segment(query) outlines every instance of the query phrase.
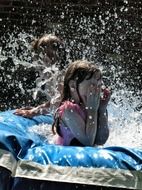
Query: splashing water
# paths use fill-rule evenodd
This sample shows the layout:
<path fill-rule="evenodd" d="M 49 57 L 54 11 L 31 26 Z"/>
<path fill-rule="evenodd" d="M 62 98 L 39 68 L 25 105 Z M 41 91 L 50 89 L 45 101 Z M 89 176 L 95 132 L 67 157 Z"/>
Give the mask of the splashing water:
<path fill-rule="evenodd" d="M 40 138 L 45 142 L 49 144 L 54 144 L 55 140 L 54 142 L 55 136 L 55 134 L 54 136 L 52 132 L 51 131 L 51 127 L 53 126 L 46 124 L 41 124 L 39 125 L 35 125 L 29 128 L 29 132 L 36 133 L 34 134 L 39 135 Z"/>
<path fill-rule="evenodd" d="M 110 134 L 109 138 L 106 144 L 107 145 L 125 146 L 130 147 L 142 148 L 142 109 L 141 111 L 136 110 L 136 109 L 140 102 L 140 98 L 138 97 L 131 97 L 131 102 L 130 99 L 129 100 L 127 96 L 126 97 L 127 93 L 131 93 L 127 90 L 126 90 L 125 94 L 120 91 L 119 91 L 112 96 L 116 98 L 117 103 L 115 103 L 111 101 L 108 107 L 109 116 L 109 120 Z M 118 93 L 119 95 L 116 94 Z"/>
<path fill-rule="evenodd" d="M 119 92 L 119 96 L 115 94 L 111 95 L 113 96 L 111 97 L 116 99 L 117 103 L 115 103 L 111 100 L 108 106 L 109 123 L 109 127 L 110 133 L 109 138 L 106 143 L 105 146 L 121 146 L 137 148 L 142 148 L 142 110 L 137 112 L 136 108 L 140 101 L 138 97 L 133 97 L 132 99 L 132 103 L 130 102 L 128 98 L 124 95 L 121 96 L 121 91 Z M 30 131 L 40 135 L 43 139 L 44 141 L 49 143 L 50 144 L 54 144 L 54 137 L 51 131 L 51 125 L 43 124 L 38 126 L 34 126 L 30 128 Z M 127 94 L 130 91 L 126 91 Z"/>
<path fill-rule="evenodd" d="M 108 140 L 105 146 L 112 145 L 110 146 L 117 145 L 122 146 L 137 147 L 141 148 L 142 144 L 142 119 L 141 100 L 140 93 L 135 93 L 126 87 L 125 83 L 119 78 L 124 74 L 124 70 L 120 66 L 115 70 L 113 64 L 106 70 L 111 70 L 113 73 L 104 73 L 104 78 L 109 78 L 109 74 L 111 74 L 111 81 L 109 85 L 112 87 L 113 91 L 111 99 L 108 107 L 109 121 L 110 135 Z M 18 42 L 11 34 L 11 41 L 8 46 L 10 49 L 10 53 L 14 56 L 12 56 L 15 66 L 21 64 L 28 68 L 33 67 L 37 69 L 41 75 L 37 77 L 36 81 L 36 86 L 30 89 L 33 95 L 34 99 L 36 98 L 36 93 L 39 91 L 43 91 L 47 99 L 49 98 L 48 95 L 50 95 L 53 99 L 57 98 L 59 94 L 57 89 L 58 79 L 58 69 L 55 67 L 50 68 L 46 68 L 38 64 L 38 62 L 31 63 L 31 54 L 29 48 L 29 38 L 33 38 L 33 36 L 29 36 L 28 34 L 22 33 L 17 37 Z M 37 126 L 33 126 L 30 130 L 33 132 L 38 134 L 43 137 L 44 141 L 52 144 L 54 140 L 51 131 L 51 126 L 44 124 Z M 19 54 L 18 59 L 16 54 L 20 39 L 25 47 L 21 50 L 25 52 L 23 55 Z M 7 49 L 5 52 L 7 53 L 2 53 L 1 49 L 1 55 L 0 60 L 2 61 L 6 59 L 9 55 Z M 18 84 L 23 94 L 25 93 L 22 82 Z M 50 89 L 48 84 L 49 80 L 53 84 Z M 67 52 L 71 52 L 69 48 L 73 47 L 70 43 L 70 47 L 68 46 Z M 73 59 L 67 55 L 68 59 Z M 102 69 L 104 67 L 101 63 Z M 18 95 L 14 94 L 16 95 L 18 100 Z M 25 48 L 28 50 L 26 52 Z M 87 54 L 88 51 L 84 53 Z M 44 86 L 44 89 L 41 87 Z M 93 50 L 96 51 L 96 49 Z"/>

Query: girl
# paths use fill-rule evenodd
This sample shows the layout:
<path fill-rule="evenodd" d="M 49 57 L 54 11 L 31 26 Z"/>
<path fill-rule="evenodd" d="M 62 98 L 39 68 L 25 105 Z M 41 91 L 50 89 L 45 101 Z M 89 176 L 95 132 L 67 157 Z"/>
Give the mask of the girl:
<path fill-rule="evenodd" d="M 82 61 L 78 60 L 69 65 L 64 78 L 64 83 L 63 87 L 62 100 L 58 109 L 55 114 L 55 121 L 52 127 L 53 133 L 56 134 L 56 138 L 55 143 L 61 145 L 84 146 L 88 146 L 103 145 L 107 140 L 109 135 L 108 122 L 107 108 L 108 102 L 110 98 L 110 92 L 107 88 L 102 90 L 101 86 L 102 82 L 101 72 L 95 65 L 90 63 L 86 61 Z M 100 97 L 101 91 L 103 91 L 103 97 Z"/>
<path fill-rule="evenodd" d="M 50 106 L 50 108 L 59 105 L 60 97 L 60 92 L 62 88 L 62 83 L 61 83 L 58 86 L 56 91 L 55 87 L 56 79 L 58 76 L 58 82 L 60 79 L 60 83 L 62 81 L 62 75 L 64 71 L 64 68 L 67 62 L 66 61 L 66 54 L 64 45 L 61 39 L 58 37 L 52 34 L 44 34 L 44 35 L 40 37 L 40 38 L 33 41 L 32 46 L 35 53 L 33 62 L 35 60 L 42 66 L 43 64 L 46 68 L 43 72 L 43 68 L 41 71 L 41 76 L 37 79 L 36 83 L 38 88 L 38 85 L 41 85 L 41 82 L 45 85 L 39 86 L 39 91 L 35 91 L 35 97 L 38 98 L 42 97 L 43 95 L 47 97 L 48 101 L 36 107 L 29 107 L 18 109 L 15 112 L 16 115 L 18 115 L 26 117 L 31 118 L 37 115 L 43 114 L 47 114 Z M 53 66 L 57 68 L 59 70 L 60 74 L 57 76 L 55 75 L 53 78 L 54 71 Z M 51 98 L 52 97 L 56 95 L 54 94 L 58 94 L 58 97 L 54 97 L 56 98 L 50 102 Z M 48 68 L 52 68 L 53 73 L 49 72 Z M 41 88 L 45 90 L 42 92 Z"/>
<path fill-rule="evenodd" d="M 36 39 L 32 42 L 32 46 L 36 56 L 35 57 L 36 61 L 39 57 L 40 58 L 42 59 L 42 66 L 43 64 L 47 67 L 55 65 L 61 70 L 63 69 L 65 65 L 66 59 L 65 49 L 63 41 L 58 37 L 52 34 L 44 34 L 44 35 L 37 39 Z"/>

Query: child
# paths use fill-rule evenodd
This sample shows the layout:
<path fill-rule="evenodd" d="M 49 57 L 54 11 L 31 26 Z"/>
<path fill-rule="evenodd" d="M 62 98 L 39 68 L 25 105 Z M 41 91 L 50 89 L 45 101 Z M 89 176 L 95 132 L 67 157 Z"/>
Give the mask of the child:
<path fill-rule="evenodd" d="M 55 65 L 61 70 L 64 68 L 66 59 L 64 43 L 63 42 L 60 38 L 52 34 L 44 34 L 44 35 L 39 38 L 40 39 L 35 39 L 32 44 L 33 49 L 37 56 L 37 58 L 35 59 L 42 58 L 42 63 L 40 64 L 44 64 L 47 67 Z"/>
<path fill-rule="evenodd" d="M 55 121 L 52 127 L 53 133 L 56 134 L 56 144 L 62 145 L 81 146 L 88 146 L 103 145 L 107 140 L 109 135 L 108 122 L 107 108 L 108 102 L 110 98 L 110 91 L 107 89 L 103 89 L 101 87 L 102 83 L 102 79 L 101 72 L 95 65 L 84 60 L 85 61 L 78 60 L 69 65 L 64 78 L 63 92 L 62 96 L 62 100 L 55 114 Z M 103 97 L 100 96 L 102 90 L 103 91 Z"/>
<path fill-rule="evenodd" d="M 34 108 L 30 107 L 29 107 L 18 109 L 15 112 L 16 115 L 20 115 L 22 116 L 31 118 L 37 115 L 44 114 L 48 113 L 48 108 L 52 106 L 53 105 L 57 106 L 60 99 L 60 92 L 62 88 L 62 84 L 60 82 L 56 90 L 55 83 L 57 82 L 56 79 L 58 76 L 58 83 L 60 79 L 61 82 L 62 80 L 62 75 L 64 68 L 66 64 L 66 58 L 64 45 L 61 39 L 58 37 L 54 35 L 50 34 L 46 34 L 44 35 L 38 39 L 34 40 L 32 44 L 34 52 L 35 52 L 34 59 L 40 63 L 39 66 L 42 65 L 46 67 L 47 68 L 43 71 L 45 72 L 41 71 L 41 75 L 37 80 L 37 87 L 39 83 L 39 89 L 38 94 L 41 94 L 41 88 L 45 90 L 47 92 L 48 100 L 48 101 Z M 57 68 L 60 72 L 60 76 L 55 75 L 53 78 L 52 76 L 54 73 L 54 69 L 49 69 L 48 71 L 48 68 L 52 68 L 53 66 Z M 58 96 L 54 101 L 50 102 L 51 98 L 56 94 L 59 94 L 59 98 Z M 42 82 L 43 86 L 40 86 Z"/>

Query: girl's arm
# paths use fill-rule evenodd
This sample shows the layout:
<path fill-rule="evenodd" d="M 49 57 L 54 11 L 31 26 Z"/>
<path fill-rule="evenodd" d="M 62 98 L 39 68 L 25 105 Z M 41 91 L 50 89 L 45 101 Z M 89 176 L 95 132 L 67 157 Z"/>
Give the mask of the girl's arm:
<path fill-rule="evenodd" d="M 13 113 L 16 115 L 23 116 L 24 117 L 31 118 L 38 115 L 45 114 L 49 113 L 48 109 L 50 106 L 50 102 L 47 102 L 45 103 L 33 108 L 27 108 L 15 109 L 17 110 Z"/>
<path fill-rule="evenodd" d="M 101 97 L 100 103 L 98 111 L 98 127 L 96 137 L 95 144 L 100 145 L 104 145 L 107 140 L 109 136 L 108 120 L 108 117 L 107 106 L 110 99 L 111 93 L 109 89 L 108 88 L 104 88 L 106 89 L 103 89 L 103 97 Z"/>
<path fill-rule="evenodd" d="M 98 111 L 98 125 L 96 137 L 95 142 L 96 145 L 104 145 L 107 140 L 109 136 L 108 120 L 108 115 L 107 110 L 103 110 L 105 111 Z"/>
<path fill-rule="evenodd" d="M 82 144 L 86 146 L 90 146 L 90 142 L 87 136 L 86 135 L 86 129 L 85 122 L 79 113 L 76 112 L 76 111 L 69 108 L 65 110 L 63 115 L 62 118 L 63 123 L 67 126 L 66 127 L 70 128 L 70 129 L 74 135 L 75 138 L 79 140 Z"/>
<path fill-rule="evenodd" d="M 86 136 L 88 137 L 90 145 L 93 146 L 95 142 L 97 131 L 98 113 L 98 109 L 100 101 L 100 89 L 98 88 L 94 88 L 94 87 L 92 84 L 89 89 L 88 87 L 88 92 L 86 104 L 87 117 L 86 124 Z"/>
<path fill-rule="evenodd" d="M 62 118 L 63 122 L 65 123 L 67 127 L 69 127 L 72 132 L 77 139 L 83 144 L 87 146 L 93 146 L 95 141 L 97 130 L 97 116 L 99 104 L 100 98 L 100 91 L 95 89 L 93 88 L 95 87 L 90 87 L 88 91 L 86 103 L 84 109 L 86 109 L 87 115 L 86 120 L 83 119 L 80 114 L 75 111 L 77 110 L 69 109 L 65 109 L 64 114 Z"/>

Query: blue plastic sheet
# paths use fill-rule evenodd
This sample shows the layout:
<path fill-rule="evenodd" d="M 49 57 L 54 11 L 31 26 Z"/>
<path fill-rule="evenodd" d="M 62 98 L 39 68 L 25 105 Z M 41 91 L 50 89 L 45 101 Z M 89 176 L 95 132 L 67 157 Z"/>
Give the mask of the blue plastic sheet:
<path fill-rule="evenodd" d="M 36 146 L 28 149 L 26 154 L 23 158 L 27 160 L 31 160 L 33 161 L 44 165 L 49 164 L 54 164 L 62 166 L 66 166 L 85 167 L 93 167 L 98 168 L 102 167 L 109 168 L 118 169 L 141 170 L 142 170 L 142 151 L 140 150 L 127 148 L 117 147 L 96 148 L 88 147 L 67 147 L 51 145 L 43 144 L 45 145 Z"/>
<path fill-rule="evenodd" d="M 13 114 L 14 112 L 14 110 L 10 111 L 2 112 L 0 114 L 0 148 L 2 148 L 10 151 L 15 157 L 16 158 L 20 151 L 24 151 L 33 146 L 36 145 L 42 144 L 41 138 L 37 135 L 34 133 L 30 133 L 28 129 L 33 126 L 36 125 L 43 123 L 45 123 L 52 124 L 53 120 L 53 116 L 49 114 L 50 115 L 45 116 L 41 115 L 37 117 L 31 118 L 33 119 L 26 118 Z"/>
<path fill-rule="evenodd" d="M 53 123 L 53 116 L 49 114 L 45 116 L 41 115 L 30 119 L 19 116 L 13 114 L 14 110 L 10 111 L 2 112 L 0 114 L 0 164 L 0 169 L 4 175 L 5 170 L 10 176 L 9 172 L 11 172 L 11 178 L 9 178 L 8 189 L 9 190 L 9 184 L 11 184 L 11 189 L 15 190 L 19 188 L 22 190 L 22 186 L 26 179 L 26 184 L 41 184 L 44 182 L 44 188 L 46 189 L 49 184 L 49 181 L 59 181 L 65 184 L 65 182 L 72 183 L 77 183 L 82 184 L 87 183 L 89 184 L 90 179 L 90 185 L 101 185 L 100 176 L 102 177 L 102 185 L 114 187 L 119 187 L 131 189 L 142 189 L 142 150 L 138 149 L 134 149 L 125 147 L 106 147 L 102 148 L 86 147 L 76 147 L 66 146 L 66 147 L 55 145 L 49 144 L 41 139 L 39 135 L 28 131 L 31 126 L 37 126 L 42 123 L 51 124 Z M 15 158 L 15 166 L 12 166 L 13 161 L 10 161 Z M 24 188 L 31 189 L 30 185 L 27 186 Z M 78 171 L 79 175 L 80 176 L 74 177 Z M 33 187 L 35 189 L 41 185 L 37 185 Z M 70 171 L 75 172 L 73 177 Z M 82 182 L 82 180 L 86 180 L 86 178 L 88 182 Z M 99 173 L 94 174 L 95 170 Z M 66 176 L 63 181 L 63 175 Z M 56 176 L 52 177 L 51 173 Z M 84 174 L 80 175 L 80 171 Z M 98 181 L 97 180 L 97 175 L 99 176 Z M 36 183 L 33 182 L 35 179 Z M 8 160 L 6 164 L 6 159 Z M 6 184 L 1 184 L 4 186 Z M 7 151 L 6 153 L 3 151 Z M 70 178 L 68 177 L 70 174 Z M 90 175 L 89 179 L 87 179 Z"/>

